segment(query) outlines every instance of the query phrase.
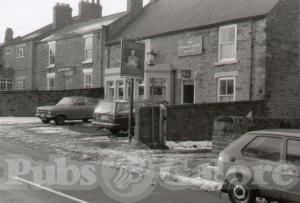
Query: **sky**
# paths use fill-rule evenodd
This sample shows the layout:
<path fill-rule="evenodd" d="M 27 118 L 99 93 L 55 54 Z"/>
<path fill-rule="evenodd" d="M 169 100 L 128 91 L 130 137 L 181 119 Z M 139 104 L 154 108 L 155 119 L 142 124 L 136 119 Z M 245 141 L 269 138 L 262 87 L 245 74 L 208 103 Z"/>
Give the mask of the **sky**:
<path fill-rule="evenodd" d="M 14 37 L 21 36 L 29 33 L 52 22 L 53 14 L 53 6 L 58 2 L 71 4 L 70 5 L 73 9 L 73 16 L 78 14 L 78 4 L 80 0 L 0 0 L 0 42 L 4 42 L 5 31 L 8 26 L 14 30 Z M 100 0 L 103 7 L 103 15 L 106 15 L 126 10 L 126 4 L 127 0 Z"/>

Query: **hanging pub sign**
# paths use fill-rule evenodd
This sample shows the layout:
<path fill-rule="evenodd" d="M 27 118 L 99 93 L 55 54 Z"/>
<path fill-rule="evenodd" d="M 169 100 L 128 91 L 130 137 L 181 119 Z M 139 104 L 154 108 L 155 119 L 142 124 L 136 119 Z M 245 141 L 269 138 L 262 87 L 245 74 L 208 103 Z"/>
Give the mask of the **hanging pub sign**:
<path fill-rule="evenodd" d="M 183 39 L 178 40 L 178 56 L 180 57 L 184 56 L 197 55 L 202 54 L 202 49 L 203 47 L 202 42 L 203 44 L 202 35 L 199 36 L 195 36 Z"/>
<path fill-rule="evenodd" d="M 138 78 L 144 78 L 145 64 L 145 43 L 134 39 L 122 38 L 121 49 L 122 49 L 121 58 L 121 76 L 123 77 Z"/>

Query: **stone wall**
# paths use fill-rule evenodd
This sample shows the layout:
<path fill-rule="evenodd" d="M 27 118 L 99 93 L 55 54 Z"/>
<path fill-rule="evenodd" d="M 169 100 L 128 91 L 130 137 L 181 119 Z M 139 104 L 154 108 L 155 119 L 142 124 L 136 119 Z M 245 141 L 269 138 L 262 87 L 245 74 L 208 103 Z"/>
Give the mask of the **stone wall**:
<path fill-rule="evenodd" d="M 39 106 L 49 105 L 53 105 L 57 103 L 61 99 L 66 96 L 85 96 L 102 99 L 104 98 L 104 92 L 103 88 L 97 88 L 93 89 L 84 89 L 57 91 L 22 91 L 4 92 L 0 92 L 0 116 L 35 116 L 36 108 Z"/>
<path fill-rule="evenodd" d="M 250 131 L 262 130 L 267 129 L 290 128 L 300 128 L 300 119 L 295 119 L 273 118 L 263 118 L 265 117 L 258 118 L 254 118 L 252 121 L 245 117 L 225 117 L 223 116 L 216 119 L 214 123 L 213 130 L 213 138 L 212 136 L 213 146 L 212 153 L 216 156 L 225 148 L 231 143 L 242 136 L 244 134 Z"/>

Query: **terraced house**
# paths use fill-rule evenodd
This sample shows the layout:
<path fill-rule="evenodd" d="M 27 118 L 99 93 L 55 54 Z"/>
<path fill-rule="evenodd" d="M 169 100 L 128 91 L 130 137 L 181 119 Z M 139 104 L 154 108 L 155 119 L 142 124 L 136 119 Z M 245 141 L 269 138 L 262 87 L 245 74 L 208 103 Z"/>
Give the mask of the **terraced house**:
<path fill-rule="evenodd" d="M 300 94 L 297 87 L 300 85 L 299 74 L 299 0 L 204 0 L 156 0 L 147 6 L 139 17 L 119 33 L 111 38 L 106 51 L 108 66 L 105 72 L 106 97 L 110 100 L 128 98 L 128 84 L 125 79 L 120 77 L 120 38 L 128 36 L 134 36 L 144 41 L 146 45 L 146 56 L 148 56 L 144 80 L 137 79 L 135 87 L 135 98 L 158 98 L 174 104 L 205 103 L 265 100 L 269 105 L 271 111 L 277 112 L 276 106 L 286 102 L 287 106 L 280 110 L 284 114 L 291 114 L 288 105 L 297 105 Z"/>
<path fill-rule="evenodd" d="M 143 1 L 137 0 L 127 0 L 127 11 L 107 16 L 102 16 L 102 7 L 99 0 L 86 0 L 79 2 L 79 12 L 78 16 L 72 17 L 72 9 L 68 4 L 58 3 L 53 7 L 53 23 L 46 26 L 23 37 L 14 38 L 12 29 L 7 29 L 5 42 L 1 45 L 2 55 L 2 73 L 1 78 L 2 90 L 61 90 L 72 89 L 95 88 L 103 87 L 103 50 L 105 45 L 106 35 L 118 31 L 139 14 L 143 6 Z"/>

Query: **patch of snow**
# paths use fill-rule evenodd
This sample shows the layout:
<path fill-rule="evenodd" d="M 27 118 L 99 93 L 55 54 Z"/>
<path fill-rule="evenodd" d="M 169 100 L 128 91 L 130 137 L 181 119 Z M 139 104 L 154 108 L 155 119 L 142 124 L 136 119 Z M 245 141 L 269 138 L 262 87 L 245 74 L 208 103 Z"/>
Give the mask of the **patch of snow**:
<path fill-rule="evenodd" d="M 166 144 L 169 148 L 169 149 L 174 150 L 197 150 L 201 149 L 206 150 L 211 150 L 212 148 L 212 142 L 210 141 L 187 141 L 181 142 L 167 141 Z"/>
<path fill-rule="evenodd" d="M 5 125 L 22 124 L 30 124 L 41 123 L 41 120 L 39 118 L 33 117 L 0 117 L 0 125 Z"/>
<path fill-rule="evenodd" d="M 43 127 L 31 128 L 27 130 L 33 131 L 40 134 L 52 134 L 69 135 L 80 135 L 80 133 L 73 131 L 67 129 L 63 127 L 56 127 L 58 126 L 52 127 L 53 126 L 49 126 L 47 127 Z"/>

